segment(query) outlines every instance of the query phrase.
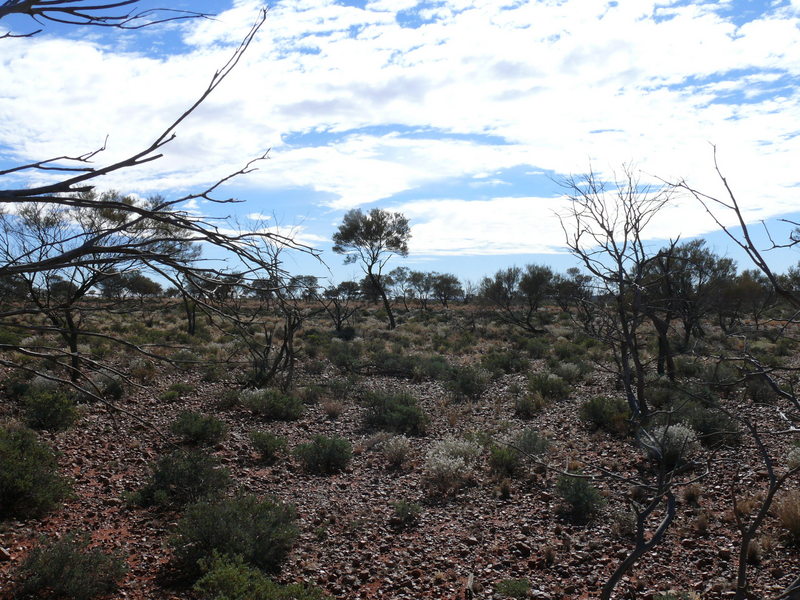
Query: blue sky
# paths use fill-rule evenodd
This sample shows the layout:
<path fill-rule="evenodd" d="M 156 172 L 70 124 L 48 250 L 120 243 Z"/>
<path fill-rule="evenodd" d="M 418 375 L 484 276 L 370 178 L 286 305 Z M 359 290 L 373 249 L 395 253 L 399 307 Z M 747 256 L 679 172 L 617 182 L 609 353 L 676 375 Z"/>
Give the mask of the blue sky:
<path fill-rule="evenodd" d="M 712 195 L 723 192 L 714 171 L 711 144 L 749 220 L 800 219 L 798 156 L 800 145 L 800 0 L 694 2 L 662 0 L 339 0 L 294 0 L 272 3 L 267 22 L 236 71 L 182 127 L 160 161 L 106 180 L 101 185 L 139 194 L 176 196 L 202 188 L 270 148 L 270 159 L 224 191 L 246 202 L 224 208 L 200 202 L 186 208 L 213 217 L 234 211 L 245 226 L 251 217 L 321 249 L 329 270 L 306 258 L 285 256 L 288 269 L 342 280 L 359 274 L 330 251 L 330 238 L 346 209 L 379 207 L 406 213 L 412 224 L 411 255 L 393 264 L 452 273 L 473 281 L 511 263 L 547 262 L 562 270 L 571 264 L 556 215 L 565 206 L 558 178 L 592 169 L 609 179 L 626 163 L 634 163 L 646 181 L 684 179 Z M 252 23 L 259 2 L 173 1 L 169 6 L 217 13 L 216 19 L 175 23 L 128 33 L 52 26 L 35 38 L 0 40 L 0 165 L 88 151 L 109 138 L 106 161 L 144 146 L 197 96 Z M 738 258 L 697 203 L 678 196 L 645 233 L 655 246 L 666 238 L 704 236 L 715 249 Z M 780 270 L 799 261 L 795 251 L 772 258 Z M 3 24 L 24 32 L 31 24 L 17 19 Z"/>

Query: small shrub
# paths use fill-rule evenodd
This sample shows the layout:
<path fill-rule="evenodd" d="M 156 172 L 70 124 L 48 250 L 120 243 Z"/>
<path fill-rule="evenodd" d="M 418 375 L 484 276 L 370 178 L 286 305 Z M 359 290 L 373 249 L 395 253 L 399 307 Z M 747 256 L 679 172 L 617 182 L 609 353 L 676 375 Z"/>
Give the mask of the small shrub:
<path fill-rule="evenodd" d="M 317 385 L 307 385 L 298 390 L 297 394 L 301 401 L 306 405 L 314 405 L 319 403 L 324 394 L 324 387 Z"/>
<path fill-rule="evenodd" d="M 529 368 L 529 361 L 516 352 L 505 350 L 492 350 L 481 358 L 481 365 L 483 369 L 490 373 L 492 378 L 497 378 L 505 374 L 524 372 Z"/>
<path fill-rule="evenodd" d="M 529 427 L 520 432 L 513 440 L 513 446 L 526 455 L 535 456 L 540 456 L 545 453 L 549 445 L 548 440 L 535 429 Z"/>
<path fill-rule="evenodd" d="M 481 447 L 471 441 L 446 438 L 435 443 L 428 451 L 423 469 L 423 482 L 431 492 L 441 495 L 447 495 L 455 493 L 469 481 L 473 473 L 473 464 L 481 452 Z"/>
<path fill-rule="evenodd" d="M 424 435 L 426 430 L 427 418 L 412 395 L 405 393 L 388 393 L 375 391 L 368 393 L 365 400 L 367 408 L 365 416 L 365 424 L 368 428 L 381 429 L 392 432 L 410 435 Z"/>
<path fill-rule="evenodd" d="M 160 394 L 159 398 L 162 402 L 169 403 L 175 402 L 193 392 L 195 389 L 193 385 L 181 382 L 177 382 L 170 385 L 165 391 Z"/>
<path fill-rule="evenodd" d="M 800 467 L 800 446 L 795 446 L 790 449 L 787 455 L 786 462 L 788 470 L 792 470 Z"/>
<path fill-rule="evenodd" d="M 418 523 L 421 512 L 421 506 L 417 503 L 401 500 L 393 504 L 393 514 L 390 521 L 392 525 L 398 528 L 410 528 Z"/>
<path fill-rule="evenodd" d="M 800 545 L 800 490 L 794 490 L 787 493 L 782 501 L 777 508 L 777 515 L 790 540 L 795 544 Z"/>
<path fill-rule="evenodd" d="M 553 373 L 567 382 L 567 383 L 574 384 L 582 379 L 587 369 L 586 365 L 569 362 L 565 362 L 557 365 L 553 368 Z"/>
<path fill-rule="evenodd" d="M 273 464 L 280 453 L 284 451 L 287 445 L 286 438 L 274 434 L 270 432 L 255 431 L 250 434 L 251 442 L 254 448 L 259 454 L 261 461 L 266 464 Z"/>
<path fill-rule="evenodd" d="M 622 435 L 629 430 L 630 410 L 627 403 L 624 399 L 616 397 L 601 397 L 592 398 L 584 402 L 579 409 L 581 419 L 588 424 L 592 430 L 602 429 L 611 433 Z"/>
<path fill-rule="evenodd" d="M 23 518 L 42 515 L 50 510 L 69 493 L 69 487 L 66 481 L 58 475 L 56 456 L 46 444 L 39 442 L 34 432 L 25 428 L 0 428 L 0 518 L 12 517 Z"/>
<path fill-rule="evenodd" d="M 749 375 L 746 380 L 745 385 L 747 396 L 755 403 L 771 404 L 775 402 L 778 396 L 776 392 L 768 382 L 765 376 L 761 375 Z"/>
<path fill-rule="evenodd" d="M 347 466 L 352 456 L 352 446 L 347 440 L 339 437 L 328 437 L 321 435 L 316 435 L 311 442 L 297 446 L 294 450 L 294 454 L 302 464 L 305 470 L 311 473 L 327 475 L 341 471 Z"/>
<path fill-rule="evenodd" d="M 550 349 L 548 342 L 544 338 L 538 337 L 517 337 L 514 341 L 516 347 L 528 354 L 529 357 L 536 359 L 544 358 Z"/>
<path fill-rule="evenodd" d="M 698 433 L 698 438 L 703 445 L 710 447 L 716 447 L 720 445 L 737 445 L 740 441 L 741 436 L 740 427 L 736 420 L 722 411 L 712 406 L 708 407 L 688 399 L 679 403 L 673 411 L 673 420 L 679 420 Z"/>
<path fill-rule="evenodd" d="M 522 458 L 519 452 L 514 448 L 503 445 L 495 445 L 490 447 L 489 463 L 489 467 L 492 474 L 499 478 L 513 478 L 519 475 L 522 468 Z"/>
<path fill-rule="evenodd" d="M 560 475 L 557 482 L 557 491 L 566 503 L 565 512 L 574 518 L 580 520 L 588 519 L 600 510 L 605 502 L 597 490 L 591 483 L 588 478 L 569 475 Z"/>
<path fill-rule="evenodd" d="M 517 599 L 522 599 L 527 598 L 530 590 L 530 581 L 526 579 L 504 579 L 497 583 L 495 590 L 501 597 Z"/>
<path fill-rule="evenodd" d="M 650 436 L 643 437 L 649 456 L 669 470 L 678 466 L 699 449 L 699 445 L 696 433 L 690 428 L 685 425 L 676 423 L 669 425 L 655 427 Z"/>
<path fill-rule="evenodd" d="M 198 445 L 212 445 L 222 440 L 227 432 L 227 427 L 224 422 L 211 415 L 203 415 L 199 413 L 190 411 L 186 411 L 181 413 L 171 426 L 171 430 L 174 434 L 182 437 L 185 442 Z"/>
<path fill-rule="evenodd" d="M 449 379 L 444 383 L 457 402 L 468 400 L 478 400 L 487 387 L 489 376 L 483 369 L 467 366 L 461 367 L 452 367 L 450 372 Z"/>
<path fill-rule="evenodd" d="M 121 557 L 108 555 L 97 549 L 87 550 L 88 536 L 77 537 L 70 534 L 51 543 L 46 543 L 42 538 L 39 545 L 33 549 L 19 569 L 18 597 L 40 596 L 46 591 L 48 597 L 62 597 L 77 600 L 86 600 L 111 593 L 116 589 L 118 580 L 125 574 L 127 569 Z"/>
<path fill-rule="evenodd" d="M 150 481 L 140 490 L 130 496 L 131 503 L 143 506 L 159 505 L 164 506 L 170 505 L 179 506 L 205 498 L 219 495 L 229 484 L 230 479 L 228 471 L 219 467 L 219 462 L 216 458 L 205 453 L 194 450 L 178 450 L 160 459 L 156 465 Z"/>
<path fill-rule="evenodd" d="M 240 401 L 244 407 L 270 420 L 276 420 L 289 421 L 298 419 L 304 411 L 303 401 L 294 396 L 286 394 L 276 389 L 270 389 L 243 390 L 240 394 Z"/>
<path fill-rule="evenodd" d="M 274 582 L 259 569 L 247 565 L 240 556 L 231 557 L 214 552 L 210 560 L 201 559 L 200 564 L 205 573 L 194 585 L 193 589 L 202 600 L 322 600 L 326 597 L 320 589 L 302 584 L 292 584 L 282 585 Z"/>
<path fill-rule="evenodd" d="M 332 420 L 336 420 L 341 414 L 343 412 L 344 406 L 342 402 L 337 400 L 329 399 L 331 400 L 325 400 L 322 404 L 322 409 L 328 419 Z"/>
<path fill-rule="evenodd" d="M 576 358 L 582 357 L 586 352 L 586 351 L 583 347 L 563 339 L 555 342 L 552 349 L 555 357 L 562 361 L 570 361 Z"/>
<path fill-rule="evenodd" d="M 567 382 L 557 375 L 550 373 L 538 373 L 530 376 L 528 380 L 528 388 L 531 393 L 539 393 L 544 400 L 562 400 L 568 397 L 570 392 L 570 388 Z"/>
<path fill-rule="evenodd" d="M 360 343 L 353 341 L 351 342 L 332 339 L 327 351 L 327 356 L 332 365 L 344 372 L 353 372 L 357 370 L 359 366 L 359 360 L 363 352 L 363 347 Z"/>
<path fill-rule="evenodd" d="M 188 578 L 194 579 L 201 574 L 201 561 L 212 561 L 215 553 L 241 557 L 242 561 L 269 573 L 276 573 L 288 554 L 298 534 L 298 530 L 295 524 L 296 514 L 293 506 L 282 504 L 272 499 L 260 500 L 251 494 L 215 502 L 204 501 L 188 506 L 184 516 L 178 523 L 175 536 L 169 541 L 174 549 L 174 563 L 178 570 Z"/>
<path fill-rule="evenodd" d="M 516 397 L 514 403 L 515 414 L 522 419 L 531 419 L 544 408 L 547 406 L 547 401 L 538 393 L 534 393 L 532 394 L 523 394 Z"/>
<path fill-rule="evenodd" d="M 67 429 L 73 424 L 77 417 L 77 409 L 73 400 L 63 391 L 42 389 L 32 387 L 25 395 L 23 399 L 26 425 L 36 430 L 61 431 Z"/>
<path fill-rule="evenodd" d="M 392 468 L 400 468 L 406 461 L 411 450 L 411 444 L 408 438 L 403 435 L 398 435 L 392 437 L 383 444 L 382 451 L 388 462 Z"/>

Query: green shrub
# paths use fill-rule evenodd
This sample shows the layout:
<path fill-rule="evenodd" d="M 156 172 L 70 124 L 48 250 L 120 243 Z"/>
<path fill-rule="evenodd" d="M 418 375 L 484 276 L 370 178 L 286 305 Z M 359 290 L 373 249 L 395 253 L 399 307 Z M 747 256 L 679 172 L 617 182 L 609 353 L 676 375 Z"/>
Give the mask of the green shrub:
<path fill-rule="evenodd" d="M 526 579 L 504 579 L 495 586 L 495 591 L 502 597 L 517 599 L 527 598 L 530 590 L 530 581 Z"/>
<path fill-rule="evenodd" d="M 410 528 L 418 523 L 421 512 L 421 506 L 417 503 L 401 500 L 392 504 L 393 510 L 393 514 L 390 521 L 393 526 L 400 528 Z"/>
<path fill-rule="evenodd" d="M 453 366 L 450 371 L 449 379 L 444 384 L 451 393 L 456 401 L 473 400 L 478 400 L 487 387 L 489 378 L 487 373 L 483 370 L 478 368 L 467 366 Z"/>
<path fill-rule="evenodd" d="M 581 404 L 579 411 L 581 419 L 588 424 L 592 430 L 602 429 L 615 434 L 625 434 L 629 429 L 630 410 L 626 401 L 622 398 L 601 396 L 592 398 Z"/>
<path fill-rule="evenodd" d="M 547 354 L 550 348 L 550 346 L 544 338 L 538 337 L 516 337 L 514 341 L 515 346 L 522 351 L 528 354 L 529 357 L 536 359 L 544 358 Z"/>
<path fill-rule="evenodd" d="M 270 388 L 268 389 L 245 390 L 240 393 L 240 401 L 244 407 L 270 420 L 276 420 L 289 421 L 298 419 L 303 413 L 304 407 L 302 400 L 295 396 L 284 393 L 276 389 Z"/>
<path fill-rule="evenodd" d="M 403 435 L 396 435 L 387 440 L 383 445 L 382 450 L 389 464 L 393 468 L 400 468 L 407 459 L 411 449 L 411 444 L 408 438 Z"/>
<path fill-rule="evenodd" d="M 87 550 L 88 536 L 76 536 L 69 534 L 60 539 L 47 544 L 42 538 L 39 545 L 33 549 L 19 569 L 19 586 L 17 592 L 18 597 L 39 597 L 46 592 L 47 597 L 61 597 L 76 600 L 86 600 L 111 593 L 116 589 L 118 581 L 126 572 L 125 564 L 121 557 L 108 555 L 97 549 Z"/>
<path fill-rule="evenodd" d="M 238 556 L 246 563 L 269 573 L 277 572 L 288 554 L 299 532 L 295 524 L 296 514 L 293 506 L 282 504 L 272 499 L 260 500 L 251 494 L 215 502 L 203 501 L 189 506 L 177 526 L 176 533 L 170 541 L 174 549 L 174 563 L 177 569 L 188 578 L 195 579 L 201 574 L 202 566 L 201 561 L 213 560 L 214 553 Z"/>
<path fill-rule="evenodd" d="M 777 505 L 777 516 L 790 541 L 795 544 L 800 546 L 800 490 L 786 492 L 784 499 Z"/>
<path fill-rule="evenodd" d="M 740 379 L 740 375 L 738 371 L 731 363 L 722 361 L 706 367 L 703 378 L 711 388 L 720 393 L 728 393 L 738 385 Z"/>
<path fill-rule="evenodd" d="M 778 395 L 771 385 L 770 385 L 765 376 L 760 375 L 748 375 L 745 385 L 747 396 L 752 401 L 756 403 L 771 404 L 777 400 Z"/>
<path fill-rule="evenodd" d="M 603 499 L 596 488 L 592 485 L 588 478 L 581 477 L 579 472 L 574 474 L 578 476 L 568 475 L 560 475 L 557 481 L 557 491 L 565 502 L 565 512 L 577 520 L 584 520 L 589 518 L 600 510 L 604 503 Z"/>
<path fill-rule="evenodd" d="M 566 340 L 557 340 L 553 346 L 553 354 L 561 361 L 570 361 L 574 362 L 574 359 L 582 357 L 587 351 L 582 347 Z"/>
<path fill-rule="evenodd" d="M 528 427 L 518 434 L 512 441 L 513 446 L 523 453 L 530 456 L 540 456 L 545 453 L 549 445 L 548 439 L 543 436 L 534 428 Z"/>
<path fill-rule="evenodd" d="M 537 373 L 531 375 L 528 380 L 528 388 L 530 392 L 534 394 L 538 393 L 545 400 L 562 400 L 568 397 L 570 393 L 570 385 L 560 377 L 551 373 Z"/>
<path fill-rule="evenodd" d="M 261 461 L 266 464 L 270 464 L 274 463 L 279 453 L 283 452 L 287 446 L 287 442 L 285 438 L 269 432 L 254 431 L 249 435 L 254 448 L 259 453 Z"/>
<path fill-rule="evenodd" d="M 170 385 L 160 396 L 160 400 L 166 402 L 172 402 L 184 397 L 193 392 L 195 389 L 193 385 L 181 382 L 177 382 Z"/>
<path fill-rule="evenodd" d="M 536 393 L 534 394 L 522 394 L 517 396 L 514 401 L 515 414 L 522 419 L 531 419 L 545 407 L 548 403 L 540 394 Z"/>
<path fill-rule="evenodd" d="M 414 380 L 419 381 L 429 379 L 434 380 L 445 381 L 450 377 L 451 371 L 451 366 L 443 356 L 439 355 L 417 355 L 412 375 Z"/>
<path fill-rule="evenodd" d="M 699 441 L 707 447 L 716 447 L 720 445 L 736 445 L 740 442 L 741 434 L 739 423 L 733 418 L 718 408 L 705 406 L 694 401 L 687 400 L 678 402 L 677 406 L 673 409 L 672 420 L 683 422 L 697 432 Z"/>
<path fill-rule="evenodd" d="M 513 478 L 519 475 L 523 465 L 520 453 L 514 448 L 503 445 L 492 445 L 489 450 L 489 466 L 491 473 L 499 478 Z"/>
<path fill-rule="evenodd" d="M 490 373 L 492 378 L 497 378 L 505 374 L 524 372 L 529 368 L 529 361 L 516 352 L 507 350 L 492 350 L 481 358 L 481 365 L 483 369 Z"/>
<path fill-rule="evenodd" d="M 63 391 L 34 388 L 30 388 L 23 398 L 23 402 L 26 424 L 30 427 L 39 430 L 58 431 L 65 430 L 73 424 L 77 417 L 77 409 L 71 397 Z"/>
<path fill-rule="evenodd" d="M 650 434 L 643 437 L 649 456 L 660 463 L 665 469 L 670 470 L 678 466 L 698 450 L 699 446 L 696 433 L 684 424 L 675 423 L 670 425 L 655 426 Z"/>
<path fill-rule="evenodd" d="M 326 597 L 320 589 L 302 584 L 294 584 L 282 585 L 274 582 L 258 569 L 247 565 L 239 555 L 233 558 L 215 552 L 210 560 L 201 560 L 201 565 L 205 573 L 192 587 L 201 600 L 322 600 Z"/>
<path fill-rule="evenodd" d="M 585 374 L 591 370 L 586 363 L 580 362 L 565 362 L 557 365 L 552 369 L 553 374 L 557 375 L 570 384 L 576 383 L 582 380 Z"/>
<path fill-rule="evenodd" d="M 428 419 L 412 395 L 405 393 L 391 393 L 375 391 L 367 394 L 365 400 L 366 407 L 365 424 L 368 428 L 380 429 L 391 432 L 417 436 L 425 434 Z"/>
<path fill-rule="evenodd" d="M 439 495 L 445 495 L 454 494 L 472 478 L 473 474 L 474 463 L 481 454 L 481 447 L 474 442 L 452 438 L 446 438 L 433 444 L 428 451 L 423 469 L 423 482 L 430 491 Z"/>
<path fill-rule="evenodd" d="M 40 516 L 50 510 L 69 493 L 69 487 L 66 481 L 57 474 L 57 463 L 55 454 L 46 444 L 39 442 L 34 432 L 25 428 L 0 428 L 0 518 L 14 517 L 21 518 Z"/>
<path fill-rule="evenodd" d="M 199 413 L 191 411 L 183 411 L 171 425 L 171 431 L 176 435 L 180 436 L 188 443 L 200 445 L 212 445 L 222 440 L 227 432 L 227 427 L 224 422 L 211 415 L 203 415 Z"/>
<path fill-rule="evenodd" d="M 140 490 L 131 495 L 130 502 L 142 506 L 161 505 L 181 506 L 208 497 L 218 496 L 229 486 L 230 478 L 228 471 L 219 467 L 219 461 L 215 457 L 196 450 L 178 450 L 160 459 L 156 465 L 150 481 Z"/>
<path fill-rule="evenodd" d="M 359 368 L 360 360 L 363 351 L 363 347 L 360 343 L 337 340 L 331 340 L 327 350 L 327 356 L 332 365 L 344 372 L 354 372 Z"/>
<path fill-rule="evenodd" d="M 687 356 L 677 356 L 674 360 L 676 375 L 680 378 L 686 378 L 701 377 L 705 370 L 702 362 L 694 358 Z"/>
<path fill-rule="evenodd" d="M 311 473 L 326 475 L 341 471 L 347 466 L 352 456 L 352 446 L 347 440 L 336 436 L 332 437 L 316 435 L 311 442 L 297 446 L 294 450 L 294 454 L 302 464 L 305 470 Z"/>

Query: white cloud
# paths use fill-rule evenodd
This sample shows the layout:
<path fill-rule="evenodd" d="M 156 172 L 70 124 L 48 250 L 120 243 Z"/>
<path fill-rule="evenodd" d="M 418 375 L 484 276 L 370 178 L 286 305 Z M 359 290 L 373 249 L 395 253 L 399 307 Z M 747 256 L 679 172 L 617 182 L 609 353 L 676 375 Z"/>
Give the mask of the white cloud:
<path fill-rule="evenodd" d="M 277 2 L 265 26 L 233 75 L 180 129 L 178 138 L 164 149 L 164 158 L 134 171 L 109 178 L 102 185 L 150 192 L 205 186 L 240 168 L 251 158 L 272 147 L 271 159 L 246 179 L 252 186 L 307 188 L 328 194 L 332 208 L 345 209 L 455 178 L 473 178 L 499 184 L 495 172 L 516 166 L 565 174 L 635 160 L 643 170 L 669 178 L 685 177 L 703 189 L 717 189 L 709 141 L 719 145 L 721 164 L 743 203 L 765 217 L 796 209 L 796 157 L 800 148 L 798 0 L 739 27 L 719 14 L 720 3 L 683 3 L 649 0 L 621 0 L 613 8 L 604 0 L 553 2 L 448 1 L 425 16 L 433 20 L 415 28 L 401 27 L 394 13 L 418 5 L 414 0 L 372 0 L 362 9 L 325 0 Z M 144 147 L 195 99 L 253 21 L 259 3 L 239 0 L 216 20 L 192 23 L 184 27 L 192 52 L 158 60 L 88 42 L 45 37 L 2 41 L 0 48 L 3 88 L 0 94 L 0 142 L 8 159 L 22 160 L 81 153 L 99 146 L 107 133 L 111 135 L 104 162 Z M 509 227 L 500 216 L 526 223 L 550 200 L 503 199 L 464 203 L 463 229 L 437 236 L 435 227 L 452 223 L 433 200 L 414 205 L 429 225 L 415 226 L 416 247 L 439 253 L 467 248 L 498 252 L 513 247 L 552 248 L 556 238 L 533 223 L 537 235 L 501 236 Z M 286 133 L 353 132 L 338 140 L 287 145 Z M 482 211 L 489 213 L 487 231 L 502 237 L 493 247 L 472 223 Z M 412 136 L 391 132 L 396 126 L 426 132 Z M 763 86 L 781 86 L 779 93 L 759 94 Z M 683 231 L 688 221 L 677 218 L 671 225 Z M 735 101 L 720 104 L 720 94 Z"/>

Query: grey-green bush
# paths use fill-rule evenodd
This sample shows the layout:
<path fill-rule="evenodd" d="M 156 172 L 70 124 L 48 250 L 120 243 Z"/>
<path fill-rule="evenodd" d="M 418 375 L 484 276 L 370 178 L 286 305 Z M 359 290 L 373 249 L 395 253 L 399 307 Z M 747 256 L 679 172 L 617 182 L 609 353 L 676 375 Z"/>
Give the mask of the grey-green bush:
<path fill-rule="evenodd" d="M 69 493 L 69 486 L 66 480 L 58 475 L 56 455 L 45 443 L 40 442 L 34 432 L 26 428 L 10 428 L 0 427 L 0 518 L 23 518 L 40 516 L 50 510 Z"/>
<path fill-rule="evenodd" d="M 277 573 L 299 534 L 295 524 L 296 516 L 294 507 L 269 498 L 261 500 L 251 494 L 215 502 L 204 501 L 189 506 L 177 526 L 176 532 L 170 541 L 174 549 L 174 566 L 186 577 L 194 581 L 202 572 L 202 561 L 212 560 L 215 553 L 241 557 L 243 562 L 269 573 Z"/>
<path fill-rule="evenodd" d="M 98 549 L 88 549 L 88 536 L 77 536 L 69 534 L 58 540 L 48 543 L 41 539 L 39 545 L 33 549 L 20 567 L 18 573 L 17 597 L 39 597 L 46 592 L 46 597 L 57 597 L 75 600 L 86 600 L 111 593 L 116 589 L 117 583 L 127 570 L 121 557 L 106 554 Z"/>
<path fill-rule="evenodd" d="M 311 473 L 329 475 L 343 470 L 349 462 L 352 456 L 352 445 L 345 439 L 337 436 L 329 437 L 317 434 L 310 443 L 298 445 L 294 450 L 294 454 L 302 464 L 305 470 Z"/>

